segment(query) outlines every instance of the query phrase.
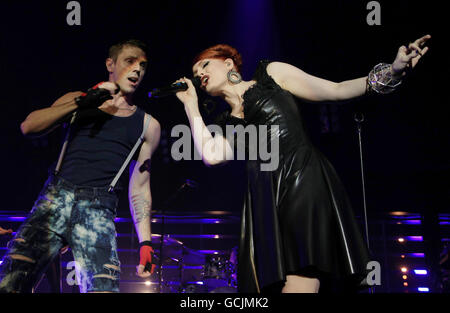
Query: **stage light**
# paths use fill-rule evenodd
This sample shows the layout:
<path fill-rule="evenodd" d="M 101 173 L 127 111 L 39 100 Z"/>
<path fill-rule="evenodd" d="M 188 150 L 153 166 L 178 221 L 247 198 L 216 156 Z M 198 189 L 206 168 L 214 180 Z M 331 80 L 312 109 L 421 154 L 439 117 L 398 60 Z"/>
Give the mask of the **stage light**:
<path fill-rule="evenodd" d="M 402 277 L 405 281 L 407 279 L 407 275 L 403 275 Z"/>
<path fill-rule="evenodd" d="M 409 220 L 405 220 L 401 223 L 403 224 L 410 225 L 421 225 L 421 220 L 416 219 L 413 219 Z"/>
<path fill-rule="evenodd" d="M 398 240 L 401 244 L 402 243 L 406 240 L 403 238 L 398 238 Z"/>
<path fill-rule="evenodd" d="M 153 283 L 149 281 L 145 281 L 145 285 L 148 286 L 149 286 Z"/>
<path fill-rule="evenodd" d="M 409 254 L 411 257 L 418 258 L 424 258 L 425 256 L 425 254 L 423 253 L 411 253 Z"/>
<path fill-rule="evenodd" d="M 204 285 L 204 282 L 202 281 L 190 281 L 186 283 L 189 285 Z"/>
<path fill-rule="evenodd" d="M 410 241 L 423 241 L 423 236 L 407 236 L 406 239 Z"/>
<path fill-rule="evenodd" d="M 21 222 L 25 221 L 26 217 L 5 217 L 7 218 L 2 218 L 2 221 L 8 221 Z"/>
<path fill-rule="evenodd" d="M 409 214 L 410 214 L 410 213 L 402 211 L 394 211 L 389 213 L 391 214 L 389 215 L 398 216 L 405 216 Z"/>
<path fill-rule="evenodd" d="M 405 255 L 401 255 L 401 258 L 404 259 L 405 257 Z"/>
<path fill-rule="evenodd" d="M 420 292 L 429 292 L 429 288 L 427 287 L 419 287 L 416 289 Z"/>
<path fill-rule="evenodd" d="M 409 270 L 405 267 L 402 267 L 401 270 L 401 272 L 405 273 Z"/>
<path fill-rule="evenodd" d="M 405 282 L 402 284 L 406 287 L 409 285 L 407 284 L 409 283 Z"/>
<path fill-rule="evenodd" d="M 426 269 L 414 269 L 414 273 L 417 275 L 427 275 L 428 273 Z"/>

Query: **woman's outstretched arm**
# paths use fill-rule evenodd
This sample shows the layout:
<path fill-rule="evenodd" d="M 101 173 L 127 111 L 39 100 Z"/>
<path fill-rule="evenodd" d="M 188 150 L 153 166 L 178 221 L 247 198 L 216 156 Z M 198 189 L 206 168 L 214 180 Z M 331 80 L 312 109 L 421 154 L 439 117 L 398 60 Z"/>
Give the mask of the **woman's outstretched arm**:
<path fill-rule="evenodd" d="M 367 90 L 367 76 L 341 82 L 334 82 L 313 76 L 292 65 L 280 62 L 271 62 L 267 68 L 267 72 L 283 89 L 287 90 L 298 97 L 310 101 L 335 101 L 351 99 L 364 95 Z M 429 34 L 418 39 L 409 45 L 400 47 L 396 57 L 389 69 L 390 73 L 386 73 L 394 80 L 400 81 L 408 68 L 414 68 L 420 59 L 429 49 L 424 45 L 431 37 Z"/>

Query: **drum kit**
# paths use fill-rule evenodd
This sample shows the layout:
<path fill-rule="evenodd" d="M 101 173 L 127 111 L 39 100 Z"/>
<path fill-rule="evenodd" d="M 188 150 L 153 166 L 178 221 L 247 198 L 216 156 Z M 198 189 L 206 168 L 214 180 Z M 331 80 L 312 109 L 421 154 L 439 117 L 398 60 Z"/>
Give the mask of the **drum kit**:
<path fill-rule="evenodd" d="M 165 214 L 162 209 L 160 212 L 161 235 L 152 234 L 152 242 L 155 249 L 155 258 L 157 267 L 151 277 L 153 285 L 157 286 L 156 292 L 165 293 L 233 293 L 237 292 L 236 268 L 237 262 L 237 248 L 233 248 L 225 251 L 208 253 L 203 251 L 189 248 L 182 242 L 165 233 L 165 224 L 164 220 Z M 174 206 L 174 202 L 179 198 L 182 192 L 191 192 L 199 188 L 199 184 L 195 181 L 187 178 L 182 185 L 166 200 L 163 206 L 168 209 Z"/>
<path fill-rule="evenodd" d="M 163 244 L 156 238 L 152 239 L 155 249 L 155 258 L 156 268 L 150 279 L 153 285 L 157 286 L 156 292 L 165 293 L 237 293 L 236 264 L 236 248 L 231 249 L 220 252 L 207 253 L 186 247 L 181 241 L 171 238 L 164 238 Z"/>

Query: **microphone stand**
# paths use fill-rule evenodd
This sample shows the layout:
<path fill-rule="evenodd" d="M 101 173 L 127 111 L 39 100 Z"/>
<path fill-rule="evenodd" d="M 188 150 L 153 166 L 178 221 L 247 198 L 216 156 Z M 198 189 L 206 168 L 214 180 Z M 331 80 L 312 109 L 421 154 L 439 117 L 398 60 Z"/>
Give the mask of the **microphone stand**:
<path fill-rule="evenodd" d="M 368 250 L 370 251 L 369 235 L 368 226 L 367 208 L 366 203 L 365 180 L 363 161 L 362 142 L 361 129 L 362 129 L 361 125 L 364 120 L 364 116 L 361 112 L 359 117 L 357 112 L 354 115 L 354 119 L 357 124 L 358 139 L 359 147 L 360 160 L 361 178 L 362 184 L 363 202 L 364 220 L 365 226 L 366 242 Z M 372 294 L 374 293 L 373 288 L 371 286 L 370 290 Z"/>
<path fill-rule="evenodd" d="M 162 289 L 161 287 L 162 285 L 162 273 L 163 269 L 162 265 L 163 253 L 163 245 L 165 233 L 164 207 L 171 205 L 171 204 L 185 187 L 187 186 L 193 188 L 195 188 L 197 184 L 194 182 L 188 179 L 186 179 L 184 183 L 165 201 L 163 205 L 163 209 L 161 211 L 161 227 L 160 244 L 160 248 L 159 269 L 160 267 L 159 276 L 159 288 L 158 293 L 161 293 Z"/>

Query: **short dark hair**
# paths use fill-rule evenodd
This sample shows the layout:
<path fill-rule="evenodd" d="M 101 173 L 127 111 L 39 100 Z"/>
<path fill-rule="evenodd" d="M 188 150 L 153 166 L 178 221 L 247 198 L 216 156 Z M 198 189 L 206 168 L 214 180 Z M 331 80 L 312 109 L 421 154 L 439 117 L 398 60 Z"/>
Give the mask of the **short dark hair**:
<path fill-rule="evenodd" d="M 135 39 L 128 39 L 119 42 L 113 45 L 109 48 L 109 53 L 108 57 L 116 61 L 118 56 L 124 47 L 129 46 L 140 48 L 146 55 L 147 57 L 148 53 L 148 49 L 147 45 L 143 42 L 139 40 Z"/>

